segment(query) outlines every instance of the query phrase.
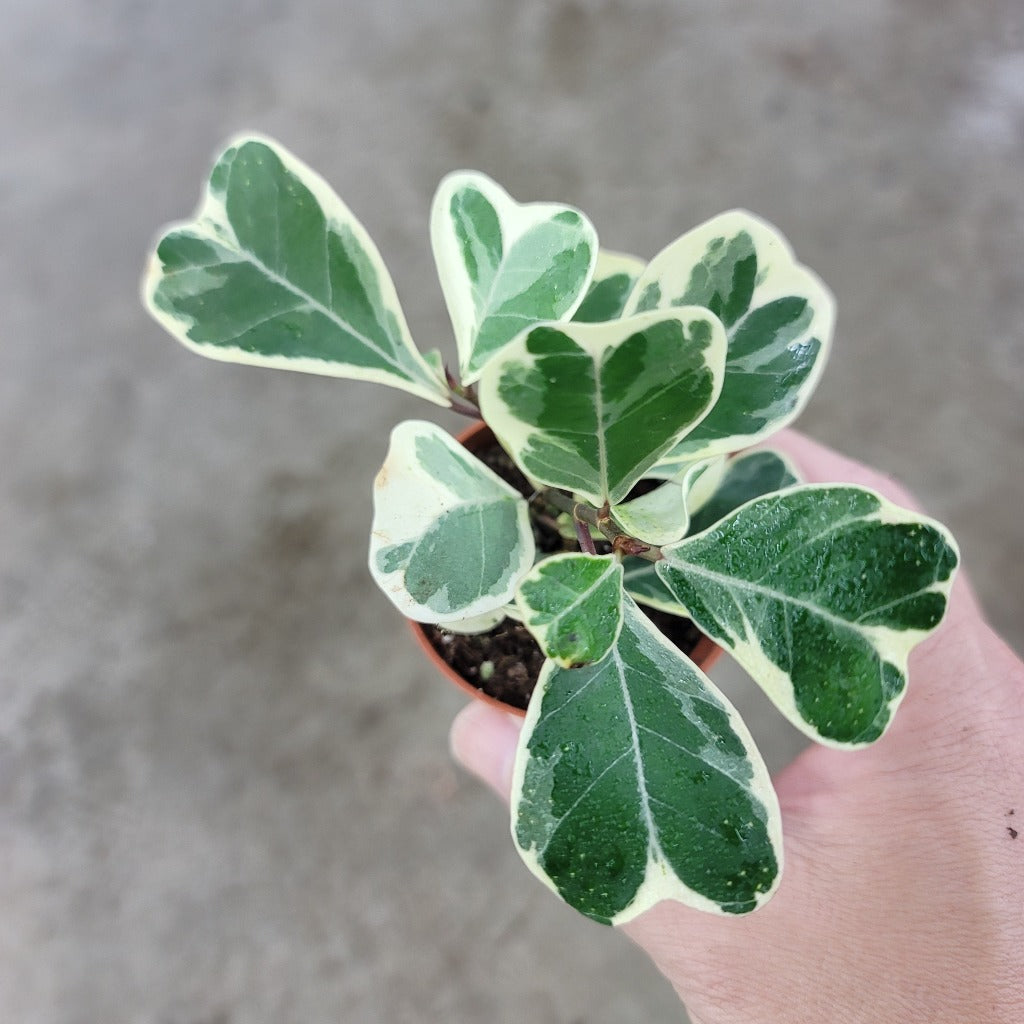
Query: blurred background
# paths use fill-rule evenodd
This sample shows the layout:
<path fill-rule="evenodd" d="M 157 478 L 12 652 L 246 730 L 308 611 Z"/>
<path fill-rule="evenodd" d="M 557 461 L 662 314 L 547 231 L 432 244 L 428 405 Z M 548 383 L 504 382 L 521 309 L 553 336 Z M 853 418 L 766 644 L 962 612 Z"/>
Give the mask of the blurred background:
<path fill-rule="evenodd" d="M 776 224 L 838 295 L 839 323 L 830 367 L 800 426 L 816 437 L 900 477 L 955 534 L 990 618 L 1018 650 L 1024 649 L 1024 13 L 1018 0 L 863 0 L 859 4 L 538 0 L 481 3 L 72 0 L 5 0 L 0 45 L 0 904 L 0 1020 L 31 1024 L 263 1024 L 274 1022 L 679 1021 L 671 988 L 624 938 L 569 913 L 527 875 L 510 845 L 504 808 L 449 763 L 446 728 L 463 700 L 420 659 L 397 614 L 373 586 L 365 567 L 371 484 L 392 425 L 405 416 L 457 419 L 385 388 L 206 362 L 182 349 L 143 315 L 136 293 L 146 250 L 161 223 L 191 213 L 221 140 L 244 127 L 273 135 L 322 173 L 363 221 L 387 260 L 419 346 L 453 348 L 426 232 L 431 193 L 446 171 L 465 166 L 489 172 L 521 200 L 563 200 L 585 209 L 608 247 L 649 256 L 689 227 L 726 208 L 745 205 Z M 773 768 L 785 763 L 801 742 L 724 660 L 714 677 L 736 697 Z"/>

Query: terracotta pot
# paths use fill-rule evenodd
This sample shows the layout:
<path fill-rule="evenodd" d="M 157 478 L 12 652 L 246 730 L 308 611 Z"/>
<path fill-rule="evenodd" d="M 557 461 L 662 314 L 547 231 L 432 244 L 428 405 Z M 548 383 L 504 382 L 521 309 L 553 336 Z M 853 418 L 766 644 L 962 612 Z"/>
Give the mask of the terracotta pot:
<path fill-rule="evenodd" d="M 407 619 L 414 637 L 428 660 L 445 676 L 469 695 L 516 716 L 525 717 L 525 710 L 505 703 L 490 696 L 464 678 L 445 662 L 429 640 L 422 624 Z M 494 440 L 494 434 L 484 422 L 477 422 L 458 435 L 458 439 L 468 451 L 475 453 L 490 446 Z M 722 652 L 721 648 L 703 634 L 697 644 L 687 656 L 706 672 L 718 659 Z"/>

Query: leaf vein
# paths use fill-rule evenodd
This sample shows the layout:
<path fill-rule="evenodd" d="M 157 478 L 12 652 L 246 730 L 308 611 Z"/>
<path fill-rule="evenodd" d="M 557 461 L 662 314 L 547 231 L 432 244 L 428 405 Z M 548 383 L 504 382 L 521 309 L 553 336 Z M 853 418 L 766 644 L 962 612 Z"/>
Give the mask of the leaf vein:
<path fill-rule="evenodd" d="M 538 858 L 542 858 L 554 837 L 561 827 L 571 816 L 577 808 L 600 782 L 609 773 L 624 759 L 629 755 L 631 749 L 627 748 L 616 757 L 591 781 L 568 809 L 555 820 L 554 826 L 546 838 L 544 845 L 537 853 Z"/>

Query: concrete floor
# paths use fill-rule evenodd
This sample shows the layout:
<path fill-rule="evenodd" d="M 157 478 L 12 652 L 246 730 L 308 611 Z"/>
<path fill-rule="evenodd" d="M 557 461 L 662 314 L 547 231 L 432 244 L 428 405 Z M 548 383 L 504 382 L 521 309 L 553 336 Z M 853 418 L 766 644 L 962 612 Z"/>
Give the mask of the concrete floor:
<path fill-rule="evenodd" d="M 445 171 L 463 165 L 491 172 L 520 198 L 572 201 L 592 215 L 607 246 L 645 255 L 719 209 L 743 204 L 778 224 L 839 296 L 839 326 L 830 371 L 801 424 L 813 435 L 899 475 L 956 534 L 990 616 L 1018 649 L 1024 648 L 1024 341 L 1024 18 L 1019 0 L 864 0 L 859 4 L 700 2 L 336 2 L 8 0 L 0 33 L 0 451 L 0 1020 L 31 1024 L 263 1024 L 274 1022 L 674 1021 L 681 1017 L 671 990 L 628 942 L 563 910 L 518 864 L 499 805 L 448 762 L 445 730 L 461 700 L 422 663 L 364 568 L 371 481 L 395 420 L 431 409 L 381 388 L 204 362 L 176 345 L 142 314 L 135 294 L 146 247 L 160 223 L 189 213 L 221 138 L 245 126 L 275 135 L 324 173 L 364 221 L 388 260 L 419 344 L 451 346 L 425 228 L 431 193 Z M 736 691 L 773 766 L 783 764 L 799 743 L 726 664 L 715 676 Z"/>

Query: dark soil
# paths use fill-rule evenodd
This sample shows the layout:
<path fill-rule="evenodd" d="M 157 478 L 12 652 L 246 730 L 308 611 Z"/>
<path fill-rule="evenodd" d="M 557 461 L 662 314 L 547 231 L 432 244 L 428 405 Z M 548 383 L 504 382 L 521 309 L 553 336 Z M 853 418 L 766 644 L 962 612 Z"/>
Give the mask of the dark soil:
<path fill-rule="evenodd" d="M 545 659 L 540 649 L 523 624 L 506 618 L 501 624 L 486 633 L 471 635 L 456 634 L 435 625 L 423 625 L 429 641 L 445 662 L 469 683 L 497 700 L 517 708 L 525 709 L 538 678 Z"/>
<path fill-rule="evenodd" d="M 526 708 L 544 663 L 544 656 L 528 630 L 521 623 L 508 618 L 490 631 L 473 635 L 456 634 L 436 625 L 424 624 L 422 628 L 431 644 L 445 662 L 469 683 L 497 700 L 520 709 Z M 533 488 L 502 448 L 488 436 L 489 443 L 467 446 L 475 455 L 528 499 L 534 495 Z M 684 653 L 692 651 L 702 636 L 690 620 L 648 608 L 641 608 L 666 637 Z M 577 549 L 575 542 L 562 537 L 555 521 L 533 502 L 531 506 L 531 520 L 538 551 L 544 553 Z M 607 545 L 598 543 L 603 554 L 611 548 Z"/>
<path fill-rule="evenodd" d="M 545 660 L 534 639 L 523 625 L 511 619 L 506 620 L 486 633 L 471 635 L 456 634 L 435 625 L 422 625 L 428 640 L 444 661 L 473 686 L 502 702 L 525 711 Z M 692 651 L 702 636 L 691 621 L 649 608 L 641 608 L 655 624 L 684 654 Z"/>
<path fill-rule="evenodd" d="M 492 440 L 487 447 L 474 451 L 475 455 L 499 476 L 516 489 L 528 500 L 534 496 L 534 489 L 503 448 Z M 576 549 L 575 542 L 566 540 L 561 534 L 553 516 L 549 516 L 533 502 L 530 509 L 530 519 L 538 552 L 547 554 Z"/>

